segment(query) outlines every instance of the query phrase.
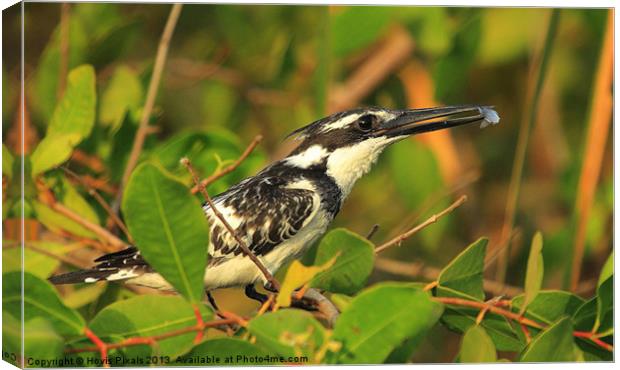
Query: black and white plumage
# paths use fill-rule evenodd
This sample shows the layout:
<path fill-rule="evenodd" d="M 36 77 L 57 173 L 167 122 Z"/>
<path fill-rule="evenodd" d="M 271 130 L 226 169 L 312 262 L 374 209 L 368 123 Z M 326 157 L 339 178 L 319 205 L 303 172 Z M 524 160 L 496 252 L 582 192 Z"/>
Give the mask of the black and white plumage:
<path fill-rule="evenodd" d="M 479 106 L 453 106 L 451 107 L 408 110 L 391 110 L 379 108 L 364 108 L 338 113 L 314 122 L 293 132 L 300 143 L 289 156 L 268 166 L 255 176 L 244 180 L 213 199 L 214 205 L 271 273 L 275 273 L 282 265 L 295 258 L 299 258 L 325 231 L 340 209 L 356 181 L 367 172 L 383 150 L 391 144 L 411 135 L 480 121 L 482 126 L 499 123 L 499 116 L 491 108 Z M 237 286 L 248 286 L 260 281 L 265 282 L 263 275 L 249 258 L 244 256 L 236 241 L 206 203 L 203 208 L 211 226 L 210 239 L 208 243 L 209 261 L 204 280 L 206 290 Z M 105 255 L 94 261 L 99 263 L 94 268 L 52 277 L 51 281 L 57 284 L 122 280 L 127 283 L 168 290 L 173 288 L 142 258 L 136 246 L 122 251 Z"/>

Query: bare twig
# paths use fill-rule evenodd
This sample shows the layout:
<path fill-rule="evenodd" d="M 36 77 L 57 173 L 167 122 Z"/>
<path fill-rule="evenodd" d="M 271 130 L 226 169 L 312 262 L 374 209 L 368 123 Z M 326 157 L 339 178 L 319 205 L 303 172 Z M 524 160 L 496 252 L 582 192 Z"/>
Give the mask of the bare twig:
<path fill-rule="evenodd" d="M 333 327 L 340 314 L 338 310 L 334 304 L 316 289 L 310 288 L 305 292 L 304 297 L 305 298 L 312 300 L 316 302 L 318 311 L 324 315 L 329 327 Z"/>
<path fill-rule="evenodd" d="M 114 235 L 104 228 L 87 220 L 62 204 L 57 202 L 52 192 L 41 183 L 39 182 L 37 185 L 40 191 L 40 199 L 53 210 L 61 214 L 74 221 L 83 227 L 97 235 L 99 238 L 117 249 L 127 248 L 128 244 Z"/>
<path fill-rule="evenodd" d="M 207 328 L 215 328 L 221 326 L 237 323 L 237 319 L 233 318 L 226 318 L 228 319 L 215 320 L 179 329 L 158 335 L 146 337 L 137 337 L 127 338 L 118 343 L 105 343 L 94 335 L 89 329 L 85 329 L 85 334 L 97 345 L 94 347 L 74 348 L 66 350 L 66 353 L 97 352 L 100 352 L 102 358 L 107 357 L 107 350 L 122 348 L 139 345 L 152 345 L 157 342 L 165 339 L 193 332 L 201 331 Z"/>
<path fill-rule="evenodd" d="M 371 240 L 372 238 L 379 229 L 379 224 L 374 224 L 369 232 L 366 237 L 367 240 Z"/>
<path fill-rule="evenodd" d="M 55 259 L 72 266 L 82 269 L 88 268 L 89 264 L 75 258 L 69 256 L 61 255 L 51 252 L 48 250 L 29 243 L 24 244 L 25 249 L 26 248 Z"/>
<path fill-rule="evenodd" d="M 105 163 L 97 156 L 86 153 L 79 149 L 73 151 L 71 157 L 71 161 L 74 161 L 84 166 L 97 173 L 105 172 L 106 167 Z"/>
<path fill-rule="evenodd" d="M 377 254 L 395 245 L 399 245 L 405 240 L 426 227 L 434 223 L 446 214 L 451 213 L 455 209 L 463 204 L 467 200 L 467 196 L 463 195 L 456 201 L 450 205 L 450 206 L 439 213 L 432 216 L 422 223 L 406 232 L 402 234 L 375 248 L 375 253 Z"/>
<path fill-rule="evenodd" d="M 584 251 L 587 225 L 601 169 L 604 151 L 608 137 L 613 107 L 613 98 L 612 94 L 613 82 L 613 36 L 614 30 L 613 11 L 609 10 L 606 32 L 601 52 L 592 101 L 590 109 L 590 115 L 584 153 L 585 155 L 582 165 L 575 206 L 577 221 L 574 243 L 570 279 L 570 290 L 575 291 L 579 282 Z"/>
<path fill-rule="evenodd" d="M 502 316 L 508 319 L 515 321 L 524 327 L 527 326 L 542 330 L 546 328 L 544 325 L 524 317 L 519 314 L 515 313 L 499 307 L 499 305 L 493 302 L 486 302 L 472 301 L 464 299 L 452 297 L 432 297 L 432 299 L 447 305 L 476 308 L 482 310 L 488 311 Z M 608 351 L 613 351 L 613 346 L 599 339 L 595 333 L 588 332 L 574 331 L 572 336 L 580 338 L 588 339 L 598 346 Z"/>
<path fill-rule="evenodd" d="M 114 204 L 114 209 L 117 209 L 122 197 L 123 190 L 127 183 L 131 174 L 137 163 L 146 137 L 148 133 L 148 124 L 157 94 L 171 39 L 182 8 L 182 4 L 173 4 L 167 21 L 159 43 L 152 74 L 148 89 L 145 103 L 139 126 L 137 130 L 131 151 L 121 181 L 121 185 Z"/>
<path fill-rule="evenodd" d="M 192 194 L 199 192 L 199 187 L 203 187 L 205 188 L 220 178 L 228 174 L 236 169 L 251 153 L 262 140 L 264 136 L 260 135 L 257 135 L 248 146 L 239 158 L 235 162 L 228 166 L 218 171 L 207 178 L 200 181 L 199 185 L 195 185 L 191 190 Z"/>
<path fill-rule="evenodd" d="M 398 275 L 415 278 L 423 278 L 426 280 L 433 281 L 437 279 L 441 271 L 438 267 L 427 266 L 421 262 L 404 262 L 396 260 L 384 258 L 378 258 L 375 262 L 375 267 L 380 270 L 388 273 Z M 517 287 L 501 284 L 492 280 L 484 279 L 483 282 L 483 287 L 485 291 L 497 296 L 498 295 L 503 295 L 511 297 L 517 296 L 523 293 L 523 290 Z"/>
<path fill-rule="evenodd" d="M 520 188 L 527 149 L 531 130 L 536 120 L 538 109 L 539 98 L 545 78 L 548 62 L 556 33 L 559 16 L 559 9 L 552 9 L 546 36 L 542 49 L 537 53 L 536 62 L 532 64 L 528 88 L 526 111 L 521 122 L 517 144 L 514 162 L 512 170 L 501 235 L 501 240 L 506 240 L 511 233 L 514 225 L 515 215 L 519 198 Z M 503 283 L 505 279 L 510 252 L 511 243 L 509 241 L 506 249 L 502 250 L 499 255 L 498 263 L 496 273 L 496 280 Z"/>
<path fill-rule="evenodd" d="M 129 232 L 127 228 L 120 218 L 116 214 L 98 192 L 87 184 L 81 177 L 74 172 L 69 169 L 65 166 L 62 167 L 63 171 L 80 183 L 83 187 L 87 189 L 88 193 L 95 199 L 106 212 L 110 218 L 123 232 L 127 237 L 130 243 L 134 243 Z"/>
<path fill-rule="evenodd" d="M 201 184 L 198 176 L 194 170 L 188 158 L 182 158 L 181 162 L 191 174 L 195 184 L 199 189 L 208 204 L 215 215 L 222 223 L 231 235 L 235 239 L 245 255 L 251 259 L 253 263 L 257 266 L 269 283 L 278 291 L 280 287 L 280 284 L 267 269 L 264 265 L 248 247 L 244 241 L 239 237 L 235 231 L 216 207 L 208 193 L 205 187 Z"/>

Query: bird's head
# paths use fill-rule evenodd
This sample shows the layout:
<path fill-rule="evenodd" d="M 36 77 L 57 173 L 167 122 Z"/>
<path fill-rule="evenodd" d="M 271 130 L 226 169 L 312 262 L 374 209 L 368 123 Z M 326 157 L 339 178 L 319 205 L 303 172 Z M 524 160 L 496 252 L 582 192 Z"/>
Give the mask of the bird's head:
<path fill-rule="evenodd" d="M 347 194 L 356 180 L 368 171 L 379 155 L 388 145 L 412 135 L 473 123 L 480 122 L 482 127 L 499 122 L 499 116 L 491 107 L 472 105 L 462 105 L 434 108 L 395 110 L 380 108 L 363 108 L 340 112 L 314 122 L 293 132 L 290 136 L 294 136 L 302 142 L 285 160 L 289 165 L 301 168 L 323 168 Z"/>

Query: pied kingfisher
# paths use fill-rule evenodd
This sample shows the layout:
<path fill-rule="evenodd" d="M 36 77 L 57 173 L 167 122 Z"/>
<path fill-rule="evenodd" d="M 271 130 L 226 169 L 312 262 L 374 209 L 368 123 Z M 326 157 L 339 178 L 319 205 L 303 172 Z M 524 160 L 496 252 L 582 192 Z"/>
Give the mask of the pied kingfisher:
<path fill-rule="evenodd" d="M 481 121 L 481 127 L 499 122 L 499 115 L 489 107 L 469 105 L 436 108 L 397 110 L 378 108 L 363 108 L 340 112 L 314 122 L 293 132 L 288 136 L 296 136 L 300 143 L 287 157 L 271 164 L 254 176 L 247 178 L 214 198 L 213 203 L 236 232 L 272 274 L 289 261 L 300 257 L 325 231 L 340 209 L 356 181 L 368 171 L 386 146 L 413 135 Z M 263 301 L 267 297 L 254 290 L 254 284 L 261 281 L 266 284 L 264 276 L 249 258 L 245 256 L 234 238 L 215 215 L 207 203 L 202 207 L 210 223 L 209 260 L 204 279 L 205 291 L 228 287 L 244 287 L 248 297 Z M 171 285 L 147 264 L 137 248 L 133 246 L 119 252 L 104 255 L 95 260 L 98 264 L 94 268 L 52 277 L 50 281 L 56 284 L 123 280 L 127 283 L 165 290 L 172 290 Z"/>

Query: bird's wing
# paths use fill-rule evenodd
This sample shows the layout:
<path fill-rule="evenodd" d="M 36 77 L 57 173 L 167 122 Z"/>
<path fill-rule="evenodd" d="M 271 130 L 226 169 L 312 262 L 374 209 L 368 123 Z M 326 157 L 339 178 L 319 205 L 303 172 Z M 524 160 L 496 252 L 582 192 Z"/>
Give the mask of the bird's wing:
<path fill-rule="evenodd" d="M 231 191 L 214 199 L 214 205 L 238 235 L 255 255 L 262 256 L 268 253 L 280 244 L 297 234 L 303 226 L 312 219 L 319 207 L 320 201 L 317 197 L 316 193 L 308 189 L 286 187 L 284 182 L 276 177 L 268 177 L 242 183 Z M 203 207 L 211 225 L 211 242 L 209 246 L 209 255 L 215 259 L 230 258 L 240 255 L 242 251 L 235 239 L 206 203 Z"/>
<path fill-rule="evenodd" d="M 313 191 L 301 188 L 287 188 L 282 180 L 271 177 L 253 181 L 243 181 L 226 192 L 214 198 L 215 205 L 234 229 L 237 234 L 256 255 L 261 256 L 267 254 L 277 246 L 297 234 L 315 215 L 321 202 Z M 82 282 L 93 282 L 103 280 L 123 280 L 139 276 L 153 270 L 134 245 L 123 250 L 101 256 L 95 260 L 98 264 L 91 269 L 72 272 L 51 277 L 50 281 L 55 284 L 66 284 Z M 209 266 L 216 265 L 230 258 L 240 255 L 242 251 L 237 242 L 213 212 L 208 205 L 202 206 L 211 224 L 211 231 L 209 247 Z"/>

